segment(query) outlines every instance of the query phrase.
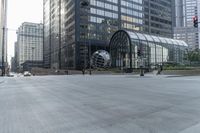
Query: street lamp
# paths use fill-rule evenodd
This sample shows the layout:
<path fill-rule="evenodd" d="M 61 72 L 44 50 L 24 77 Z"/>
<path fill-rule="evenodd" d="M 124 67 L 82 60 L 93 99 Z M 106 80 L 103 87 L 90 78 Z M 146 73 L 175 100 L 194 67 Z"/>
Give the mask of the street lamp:
<path fill-rule="evenodd" d="M 32 63 L 31 71 L 32 73 L 33 64 L 34 66 L 33 59 L 34 61 L 33 57 L 34 59 L 34 53 L 33 55 L 35 47 L 31 47 L 32 51 L 32 61 L 31 65 Z"/>
<path fill-rule="evenodd" d="M 66 71 L 67 75 L 69 74 L 67 65 L 68 63 L 67 59 L 68 60 L 65 56 L 65 62 L 67 69 Z"/>
<path fill-rule="evenodd" d="M 65 58 L 66 67 L 67 69 L 67 76 L 69 73 L 69 67 L 68 69 L 69 60 L 68 51 L 69 53 L 68 47 L 69 47 L 66 41 L 64 42 L 66 46 L 66 54 L 67 54 Z M 67 37 L 68 38 L 68 34 Z M 68 41 L 69 41 L 70 40 L 68 40 Z"/>
<path fill-rule="evenodd" d="M 57 38 L 59 42 L 59 46 L 58 57 L 58 68 L 61 69 L 61 33 L 60 33 L 56 35 L 56 40 Z"/>
<path fill-rule="evenodd" d="M 2 44 L 2 70 L 1 68 L 2 71 L 1 76 L 5 76 L 5 64 L 4 60 L 5 56 L 4 58 L 5 50 L 4 52 L 5 48 L 5 27 L 1 28 L 3 29 Z"/>
<path fill-rule="evenodd" d="M 91 69 L 91 47 L 89 35 L 89 30 L 87 26 L 87 28 L 88 38 L 87 38 L 89 42 L 89 74 L 91 75 L 92 74 Z M 86 44 L 87 42 L 85 38 L 85 42 L 84 55 L 84 66 L 83 75 L 85 73 L 86 65 L 86 50 L 85 52 L 86 48 Z M 88 6 L 89 8 L 89 2 L 86 0 L 85 0 L 81 2 L 81 6 L 86 9 L 87 9 Z M 88 18 L 87 20 L 87 25 L 88 23 Z M 88 14 L 86 13 L 85 13 L 86 15 Z"/>

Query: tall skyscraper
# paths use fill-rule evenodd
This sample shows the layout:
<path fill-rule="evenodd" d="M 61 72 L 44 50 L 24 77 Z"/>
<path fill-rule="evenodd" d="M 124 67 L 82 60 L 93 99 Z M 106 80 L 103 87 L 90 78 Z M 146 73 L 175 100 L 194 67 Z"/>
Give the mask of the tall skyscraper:
<path fill-rule="evenodd" d="M 147 0 L 44 0 L 44 64 L 46 68 L 57 68 L 64 69 L 68 68 L 73 69 L 82 69 L 84 65 L 89 63 L 89 56 L 95 51 L 99 49 L 108 49 L 110 39 L 114 32 L 120 29 L 126 29 L 124 30 L 139 32 L 173 38 L 172 27 L 172 4 L 171 0 L 161 0 L 157 1 Z"/>
<path fill-rule="evenodd" d="M 43 24 L 32 23 L 28 22 L 24 22 L 18 29 L 17 34 L 17 41 L 15 44 L 15 58 L 18 69 L 21 69 L 22 67 L 21 65 L 26 61 L 43 61 Z"/>
<path fill-rule="evenodd" d="M 2 59 L 4 63 L 5 68 L 7 64 L 7 38 L 6 40 L 7 36 L 7 0 L 0 0 L 0 68 L 1 68 L 3 64 L 2 63 Z"/>
<path fill-rule="evenodd" d="M 193 17 L 198 17 L 200 20 L 200 0 L 175 0 L 175 5 L 174 9 L 175 13 L 175 16 L 174 21 L 175 19 L 174 26 L 174 38 L 177 39 L 183 40 L 188 44 L 190 49 L 193 50 L 199 48 L 200 48 L 200 36 L 199 31 L 200 33 L 200 27 L 196 28 L 194 27 L 193 22 Z"/>

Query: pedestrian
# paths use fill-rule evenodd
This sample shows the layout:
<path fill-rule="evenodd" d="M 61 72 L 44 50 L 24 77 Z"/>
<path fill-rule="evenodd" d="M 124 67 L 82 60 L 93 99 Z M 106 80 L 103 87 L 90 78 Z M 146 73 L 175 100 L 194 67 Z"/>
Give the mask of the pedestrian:
<path fill-rule="evenodd" d="M 82 69 L 82 74 L 85 75 L 85 71 L 86 70 Z"/>

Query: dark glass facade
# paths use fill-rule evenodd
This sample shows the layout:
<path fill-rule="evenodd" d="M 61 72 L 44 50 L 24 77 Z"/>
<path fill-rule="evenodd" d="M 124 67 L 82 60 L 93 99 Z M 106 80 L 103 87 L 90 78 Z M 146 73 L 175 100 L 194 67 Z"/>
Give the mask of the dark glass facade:
<path fill-rule="evenodd" d="M 183 40 L 188 43 L 190 51 L 191 50 L 199 49 L 200 47 L 200 35 L 199 33 L 200 27 L 194 27 L 193 21 L 193 17 L 198 16 L 196 17 L 200 18 L 200 1 L 198 0 L 176 0 L 174 3 L 174 38 L 176 39 Z"/>
<path fill-rule="evenodd" d="M 157 35 L 165 37 L 172 37 L 172 23 L 171 0 L 103 0 L 44 0 L 44 62 L 46 67 L 66 69 L 67 68 L 76 69 L 80 69 L 88 66 L 88 59 L 91 54 L 97 50 L 101 49 L 110 50 L 108 48 L 111 37 L 117 30 L 122 29 L 129 31 L 139 32 L 149 34 Z M 83 2 L 87 2 L 86 6 L 82 4 Z"/>
<path fill-rule="evenodd" d="M 50 21 L 50 0 L 44 0 L 43 11 L 43 15 L 44 31 L 43 29 L 44 37 L 44 41 L 43 43 L 44 47 L 43 45 L 44 49 L 43 48 L 44 57 L 43 55 L 44 61 L 44 66 L 48 68 L 49 66 L 50 68 L 50 61 L 51 53 L 50 55 L 51 51 L 50 46 L 51 46 L 50 39 L 51 35 L 50 24 L 51 19 Z"/>

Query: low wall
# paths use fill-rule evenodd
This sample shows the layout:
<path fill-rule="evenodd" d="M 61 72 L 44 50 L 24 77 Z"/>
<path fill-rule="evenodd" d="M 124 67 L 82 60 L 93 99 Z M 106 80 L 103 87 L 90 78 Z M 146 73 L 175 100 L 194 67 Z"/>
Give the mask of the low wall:
<path fill-rule="evenodd" d="M 200 75 L 200 69 L 197 69 L 193 70 L 166 70 L 162 71 L 162 74 L 167 75 L 175 75 L 190 76 L 196 76 Z"/>
<path fill-rule="evenodd" d="M 59 70 L 51 69 L 37 68 L 33 68 L 31 72 L 34 75 L 68 75 L 66 74 L 70 75 L 83 74 L 83 72 L 79 70 Z M 127 73 L 120 71 L 122 72 L 107 70 L 94 70 L 93 68 L 92 73 L 93 74 L 114 74 L 112 75 L 117 74 L 135 74 L 139 72 L 135 71 L 132 73 Z M 86 69 L 85 74 L 89 74 L 89 70 L 87 70 Z"/>

